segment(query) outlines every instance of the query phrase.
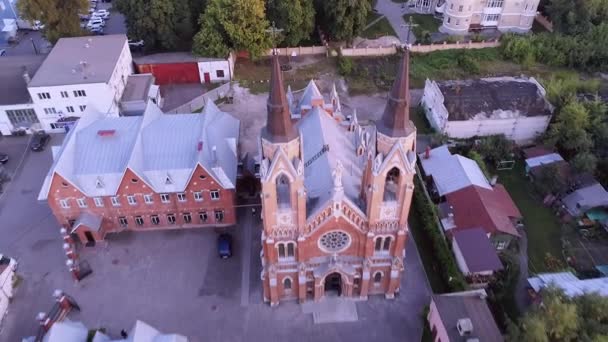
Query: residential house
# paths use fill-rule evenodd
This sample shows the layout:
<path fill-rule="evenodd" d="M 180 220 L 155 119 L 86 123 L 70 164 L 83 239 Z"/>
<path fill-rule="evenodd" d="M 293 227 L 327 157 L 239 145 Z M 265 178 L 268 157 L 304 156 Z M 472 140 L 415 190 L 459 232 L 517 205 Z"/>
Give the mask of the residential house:
<path fill-rule="evenodd" d="M 452 237 L 452 250 L 459 268 L 470 284 L 477 287 L 484 286 L 493 279 L 495 272 L 502 270 L 503 266 L 494 247 L 490 242 L 486 233 L 483 229 L 479 228 L 470 229 L 455 231 Z"/>
<path fill-rule="evenodd" d="M 431 332 L 431 337 L 433 342 L 442 342 L 487 341 L 498 342 L 505 341 L 495 321 L 486 301 L 486 292 L 482 290 L 437 295 L 432 295 L 427 318 Z"/>
<path fill-rule="evenodd" d="M 488 235 L 493 245 L 499 250 L 507 248 L 512 239 L 520 236 L 516 227 L 518 223 L 523 217 L 506 190 L 501 184 L 497 184 L 490 189 L 473 185 L 451 193 L 446 196 L 447 203 L 453 208 L 455 228 L 449 231 L 452 235 L 455 231 L 477 228 L 482 228 Z"/>
<path fill-rule="evenodd" d="M 212 58 L 196 57 L 190 53 L 182 52 L 171 52 L 167 53 L 160 53 L 139 57 L 134 60 L 138 73 L 152 73 L 159 85 L 177 84 L 184 83 L 206 83 L 227 82 L 232 80 L 234 69 L 235 57 L 232 53 L 226 58 Z"/>
<path fill-rule="evenodd" d="M 496 77 L 470 80 L 456 80 L 439 82 L 431 80 L 426 80 L 421 104 L 424 109 L 430 125 L 438 132 L 454 138 L 467 138 L 502 134 L 518 143 L 530 141 L 545 132 L 551 119 L 553 108 L 546 98 L 545 89 L 532 77 Z"/>
<path fill-rule="evenodd" d="M 119 116 L 119 103 L 127 84 L 128 76 L 133 73 L 131 52 L 127 43 L 127 37 L 123 34 L 112 35 L 63 38 L 58 41 L 28 84 L 28 90 L 35 105 L 41 109 L 38 117 L 43 129 L 53 132 L 64 132 L 65 122 L 59 120 L 66 117 L 81 117 L 89 105 L 105 114 L 112 116 Z"/>
<path fill-rule="evenodd" d="M 0 254 L 0 322 L 1 322 L 9 307 L 10 302 L 13 296 L 13 288 L 15 273 L 17 266 L 17 262 L 13 259 Z"/>
<path fill-rule="evenodd" d="M 562 290 L 569 298 L 591 293 L 596 293 L 604 297 L 608 297 L 608 277 L 586 279 L 582 280 L 578 278 L 571 272 L 558 272 L 556 273 L 542 273 L 528 279 L 528 285 L 530 286 L 531 294 L 535 297 L 548 287 L 553 287 Z"/>
<path fill-rule="evenodd" d="M 11 135 L 15 131 L 21 129 L 31 129 L 42 128 L 39 121 L 40 109 L 32 100 L 28 91 L 28 84 L 30 80 L 44 61 L 44 56 L 32 55 L 25 55 L 23 56 L 4 56 L 0 58 L 0 82 L 2 85 L 2 91 L 0 91 L 0 133 L 3 135 Z"/>
<path fill-rule="evenodd" d="M 60 225 L 77 235 L 83 244 L 94 245 L 96 241 L 103 240 L 106 234 L 126 230 L 143 230 L 227 226 L 235 224 L 235 190 L 238 156 L 239 121 L 218 109 L 210 100 L 206 105 L 202 114 L 183 114 L 165 115 L 154 104 L 149 103 L 143 116 L 113 117 L 88 109 L 76 125 L 67 135 L 42 186 L 38 199 L 47 201 Z"/>
<path fill-rule="evenodd" d="M 601 184 L 597 183 L 581 188 L 562 198 L 562 204 L 569 214 L 574 217 L 579 217 L 585 215 L 590 218 L 600 221 L 608 217 L 608 193 Z"/>
<path fill-rule="evenodd" d="M 120 115 L 125 116 L 141 115 L 144 113 L 148 103 L 150 102 L 162 108 L 162 98 L 159 86 L 155 84 L 155 80 L 153 74 L 136 74 L 128 76 L 128 77 L 126 86 L 120 101 Z"/>
<path fill-rule="evenodd" d="M 443 21 L 439 30 L 442 32 L 455 35 L 465 35 L 472 31 L 495 29 L 502 32 L 510 32 L 525 33 L 530 31 L 533 25 L 539 3 L 539 0 L 527 0 L 523 1 L 509 0 L 486 0 L 482 1 L 468 0 L 439 0 L 435 9 L 436 13 L 443 14 Z M 416 0 L 419 3 L 432 2 L 429 0 Z"/>

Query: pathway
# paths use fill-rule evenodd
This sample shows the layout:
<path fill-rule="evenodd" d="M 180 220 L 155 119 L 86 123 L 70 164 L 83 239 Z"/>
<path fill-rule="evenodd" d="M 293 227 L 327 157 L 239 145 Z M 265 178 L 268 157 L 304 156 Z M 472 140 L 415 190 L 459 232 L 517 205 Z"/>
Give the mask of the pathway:
<path fill-rule="evenodd" d="M 378 0 L 375 8 L 378 12 L 386 17 L 389 21 L 395 32 L 396 32 L 399 39 L 404 44 L 408 42 L 411 44 L 415 43 L 416 39 L 415 35 L 410 30 L 409 35 L 409 40 L 407 39 L 408 27 L 405 27 L 406 24 L 402 17 L 407 11 L 407 7 L 402 9 L 402 4 L 392 2 L 391 0 Z"/>
<path fill-rule="evenodd" d="M 528 261 L 528 244 L 527 235 L 525 229 L 519 229 L 521 236 L 519 240 L 519 253 L 518 257 L 520 270 L 515 292 L 515 300 L 518 308 L 520 312 L 524 312 L 529 304 L 527 290 L 527 280 L 529 276 Z"/>
<path fill-rule="evenodd" d="M 365 27 L 364 28 L 362 31 L 365 31 L 366 30 L 377 23 L 384 18 L 386 17 L 383 15 L 379 17 L 374 20 Z"/>

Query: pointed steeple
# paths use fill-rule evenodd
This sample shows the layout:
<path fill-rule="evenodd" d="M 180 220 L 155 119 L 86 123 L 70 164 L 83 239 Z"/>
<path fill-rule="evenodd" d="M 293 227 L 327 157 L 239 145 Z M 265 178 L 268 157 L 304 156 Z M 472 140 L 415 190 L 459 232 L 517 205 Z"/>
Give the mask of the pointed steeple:
<path fill-rule="evenodd" d="M 296 132 L 292 124 L 290 112 L 285 90 L 283 84 L 282 74 L 278 57 L 275 52 L 271 58 L 272 62 L 271 71 L 270 90 L 267 102 L 267 123 L 264 132 L 264 137 L 272 142 L 286 142 L 291 140 L 297 136 Z"/>
<path fill-rule="evenodd" d="M 393 137 L 403 137 L 408 135 L 416 129 L 410 121 L 409 114 L 410 99 L 409 88 L 409 50 L 406 49 L 400 62 L 397 77 L 388 96 L 388 101 L 381 120 L 377 122 L 378 129 L 382 134 Z"/>

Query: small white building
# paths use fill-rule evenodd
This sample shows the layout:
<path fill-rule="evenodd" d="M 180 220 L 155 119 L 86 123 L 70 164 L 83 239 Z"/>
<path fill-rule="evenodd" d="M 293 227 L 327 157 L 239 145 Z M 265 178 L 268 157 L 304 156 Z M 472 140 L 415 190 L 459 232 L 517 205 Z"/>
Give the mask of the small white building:
<path fill-rule="evenodd" d="M 0 322 L 1 322 L 8 309 L 10 301 L 13 296 L 13 278 L 17 267 L 17 263 L 14 259 L 6 257 L 0 254 Z"/>
<path fill-rule="evenodd" d="M 121 116 L 143 115 L 150 101 L 159 107 L 162 107 L 162 99 L 159 85 L 154 85 L 155 81 L 153 74 L 137 74 L 128 76 L 127 84 L 120 103 L 120 112 Z"/>
<path fill-rule="evenodd" d="M 15 131 L 19 129 L 30 129 L 40 128 L 39 117 L 39 109 L 33 102 L 28 91 L 28 83 L 31 77 L 38 69 L 44 60 L 44 56 L 30 55 L 23 56 L 5 56 L 0 58 L 0 84 L 2 84 L 2 89 L 0 92 L 0 133 L 3 135 L 11 135 Z"/>
<path fill-rule="evenodd" d="M 426 79 L 423 98 L 421 102 L 430 125 L 437 131 L 453 138 L 467 138 L 502 134 L 518 143 L 522 143 L 530 141 L 546 131 L 552 116 L 553 107 L 546 99 L 545 89 L 532 77 L 498 77 L 472 80 L 462 80 L 438 82 Z"/>
<path fill-rule="evenodd" d="M 63 132 L 65 124 L 60 118 L 82 116 L 87 106 L 92 105 L 101 112 L 115 116 L 119 115 L 119 104 L 127 83 L 128 76 L 133 73 L 132 58 L 125 34 L 113 35 L 63 38 L 58 41 L 29 83 L 28 89 L 34 104 L 40 109 L 38 118 L 43 129 L 52 132 Z"/>

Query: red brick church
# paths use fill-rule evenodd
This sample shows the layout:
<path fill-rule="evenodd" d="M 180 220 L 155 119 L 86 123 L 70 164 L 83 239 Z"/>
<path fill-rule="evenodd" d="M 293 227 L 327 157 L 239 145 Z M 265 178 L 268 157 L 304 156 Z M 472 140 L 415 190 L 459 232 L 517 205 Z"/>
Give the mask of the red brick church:
<path fill-rule="evenodd" d="M 272 56 L 271 87 L 267 105 L 267 125 L 262 131 L 260 144 L 262 160 L 261 167 L 263 231 L 262 236 L 262 272 L 264 300 L 272 305 L 278 305 L 281 300 L 317 301 L 328 295 L 362 298 L 377 294 L 391 299 L 399 291 L 404 265 L 405 246 L 409 230 L 407 221 L 414 188 L 416 129 L 409 117 L 409 53 L 406 51 L 400 64 L 397 78 L 389 95 L 382 118 L 373 125 L 360 125 L 355 112 L 350 120 L 343 120 L 342 114 L 336 110 L 335 90 L 329 104 L 325 104 L 320 95 L 315 96 L 297 122 L 293 122 L 290 104 L 284 88 L 278 57 Z"/>

